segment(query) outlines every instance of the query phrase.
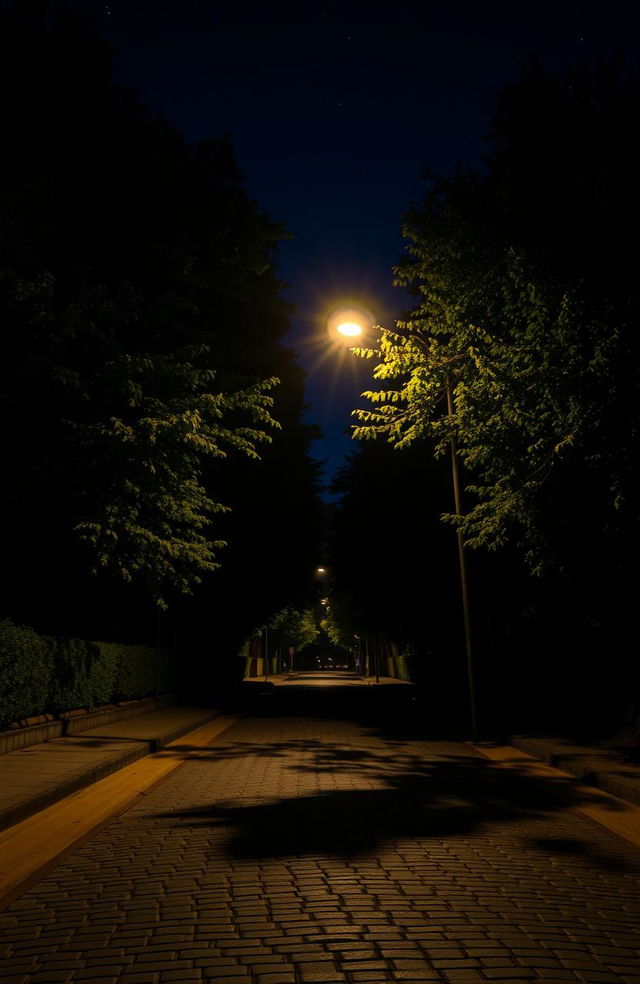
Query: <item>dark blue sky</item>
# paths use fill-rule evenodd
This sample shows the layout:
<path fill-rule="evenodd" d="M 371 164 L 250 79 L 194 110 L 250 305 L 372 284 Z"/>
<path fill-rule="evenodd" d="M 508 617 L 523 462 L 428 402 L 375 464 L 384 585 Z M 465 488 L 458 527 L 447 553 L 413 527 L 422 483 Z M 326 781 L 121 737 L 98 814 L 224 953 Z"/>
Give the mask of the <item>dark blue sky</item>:
<path fill-rule="evenodd" d="M 422 194 L 421 167 L 447 171 L 459 160 L 478 162 L 490 120 L 493 92 L 518 75 L 518 64 L 532 52 L 553 69 L 618 49 L 636 59 L 640 40 L 640 5 L 629 2 L 536 2 L 438 4 L 429 2 L 327 2 L 219 4 L 208 0 L 112 0 L 73 0 L 71 7 L 92 14 L 100 32 L 118 49 L 117 80 L 135 86 L 152 110 L 165 113 L 191 140 L 231 131 L 249 191 L 272 218 L 282 223 L 295 237 L 281 246 L 280 272 L 297 310 L 289 337 L 308 373 L 309 419 L 322 425 L 327 437 L 313 448 L 316 455 L 327 460 L 327 478 L 337 469 L 351 443 L 344 433 L 364 382 L 363 365 L 333 358 L 316 367 L 319 349 L 311 344 L 320 318 L 334 300 L 356 296 L 366 299 L 380 322 L 398 315 L 404 303 L 391 286 L 391 268 L 401 254 L 401 213 Z"/>

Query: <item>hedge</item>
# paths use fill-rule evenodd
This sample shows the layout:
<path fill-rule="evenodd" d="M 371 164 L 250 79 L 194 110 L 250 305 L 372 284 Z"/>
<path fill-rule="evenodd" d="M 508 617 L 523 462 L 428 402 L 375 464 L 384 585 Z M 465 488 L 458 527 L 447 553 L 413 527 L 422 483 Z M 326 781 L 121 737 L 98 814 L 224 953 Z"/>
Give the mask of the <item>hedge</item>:
<path fill-rule="evenodd" d="M 156 650 L 150 647 L 39 636 L 32 628 L 14 625 L 9 619 L 0 622 L 0 728 L 20 719 L 47 711 L 57 713 L 78 708 L 90 709 L 114 700 L 132 699 L 153 694 L 174 692 L 178 684 L 176 655 L 169 650 Z"/>
<path fill-rule="evenodd" d="M 59 638 L 51 638 L 47 640 L 53 654 L 53 678 L 51 682 L 49 701 L 49 709 L 56 712 L 79 708 L 90 709 L 95 706 L 109 702 L 115 696 L 118 665 L 116 653 L 103 653 L 98 645 L 80 640 Z"/>
<path fill-rule="evenodd" d="M 2 620 L 0 624 L 0 727 L 22 717 L 40 714 L 47 709 L 53 676 L 53 659 L 51 650 L 45 639 L 29 628 L 15 625 L 10 620 Z"/>
<path fill-rule="evenodd" d="M 141 646 L 125 646 L 120 644 L 99 642 L 97 646 L 105 660 L 114 660 L 116 668 L 113 693 L 120 699 L 146 696 L 156 691 L 156 674 L 158 692 L 165 693 L 174 691 L 178 685 L 177 672 L 177 662 L 173 653 L 168 650 L 157 650 L 151 647 Z"/>

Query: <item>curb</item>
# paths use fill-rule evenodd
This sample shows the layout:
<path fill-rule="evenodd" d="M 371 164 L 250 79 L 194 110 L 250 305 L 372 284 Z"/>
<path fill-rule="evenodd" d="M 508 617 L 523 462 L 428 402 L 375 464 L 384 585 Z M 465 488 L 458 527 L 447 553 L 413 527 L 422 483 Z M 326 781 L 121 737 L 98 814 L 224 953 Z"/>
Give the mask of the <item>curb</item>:
<path fill-rule="evenodd" d="M 139 760 L 162 749 L 172 741 L 219 717 L 223 711 L 213 710 L 205 715 L 182 725 L 178 725 L 158 736 L 151 738 L 126 738 L 110 737 L 108 742 L 113 742 L 115 750 L 120 742 L 126 742 L 130 745 L 135 742 L 137 747 L 133 748 L 95 766 L 89 767 L 81 774 L 60 782 L 53 788 L 38 792 L 20 802 L 0 810 L 0 831 L 27 819 L 47 807 L 80 790 L 85 788 Z M 97 741 L 105 740 L 96 736 Z"/>
<path fill-rule="evenodd" d="M 42 720 L 25 726 L 0 730 L 0 756 L 60 737 L 74 736 L 102 725 L 163 709 L 176 703 L 174 695 L 164 695 L 159 697 L 148 697 L 101 706 L 90 711 L 81 710 L 62 712 L 57 718 L 50 714 L 42 715 Z"/>
<path fill-rule="evenodd" d="M 54 788 L 37 794 L 19 803 L 0 811 L 0 831 L 27 819 L 34 814 L 77 791 L 90 785 L 116 772 L 149 754 L 150 750 L 146 743 L 140 743 L 140 747 L 90 769 L 81 775 L 62 782 Z"/>
<path fill-rule="evenodd" d="M 632 768 L 621 762 L 609 761 L 596 748 L 590 749 L 585 746 L 582 750 L 583 754 L 559 751 L 549 748 L 544 740 L 522 736 L 512 736 L 509 740 L 509 744 L 518 749 L 546 762 L 554 767 L 571 775 L 592 786 L 634 805 L 640 805 L 640 770 L 636 770 L 638 776 L 629 776 L 624 773 Z"/>

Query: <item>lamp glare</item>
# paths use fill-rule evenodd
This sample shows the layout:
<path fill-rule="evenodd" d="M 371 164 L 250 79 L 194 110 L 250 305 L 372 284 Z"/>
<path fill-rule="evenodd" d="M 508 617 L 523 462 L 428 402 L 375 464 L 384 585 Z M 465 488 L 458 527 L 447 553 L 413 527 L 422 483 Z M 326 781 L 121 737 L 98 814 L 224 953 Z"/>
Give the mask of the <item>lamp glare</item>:
<path fill-rule="evenodd" d="M 356 337 L 362 334 L 363 330 L 362 326 L 354 322 L 343 322 L 336 327 L 337 332 L 346 337 Z"/>

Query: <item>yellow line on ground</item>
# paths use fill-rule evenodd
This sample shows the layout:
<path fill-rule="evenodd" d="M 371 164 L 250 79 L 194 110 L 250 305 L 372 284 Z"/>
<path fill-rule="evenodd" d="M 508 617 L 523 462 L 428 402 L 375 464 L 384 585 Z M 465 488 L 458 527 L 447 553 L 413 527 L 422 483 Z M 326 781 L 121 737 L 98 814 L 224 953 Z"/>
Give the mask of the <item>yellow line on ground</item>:
<path fill-rule="evenodd" d="M 157 753 L 145 757 L 50 806 L 0 833 L 0 906 L 7 905 L 43 876 L 47 869 L 94 834 L 98 828 L 130 807 L 137 798 L 190 758 L 202 755 L 206 746 L 237 721 L 238 717 L 220 716 L 212 721 L 174 740 Z"/>
<path fill-rule="evenodd" d="M 572 811 L 587 817 L 636 847 L 640 847 L 640 807 L 622 800 L 603 791 L 579 782 L 575 777 L 529 755 L 511 746 L 483 746 L 470 743 L 474 749 L 500 766 L 521 771 L 536 778 L 546 778 L 554 780 L 572 780 L 572 788 L 578 796 L 583 795 L 588 802 L 574 804 L 568 808 Z"/>

